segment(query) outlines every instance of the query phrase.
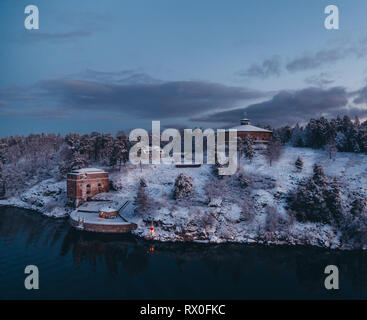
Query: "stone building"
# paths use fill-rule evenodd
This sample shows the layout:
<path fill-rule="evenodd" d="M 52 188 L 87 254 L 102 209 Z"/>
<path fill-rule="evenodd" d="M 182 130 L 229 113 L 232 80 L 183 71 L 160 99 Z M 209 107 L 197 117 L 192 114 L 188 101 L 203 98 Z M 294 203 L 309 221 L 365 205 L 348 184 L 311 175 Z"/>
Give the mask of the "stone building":
<path fill-rule="evenodd" d="M 93 196 L 99 193 L 105 192 L 109 192 L 109 178 L 108 173 L 103 170 L 94 168 L 85 168 L 81 169 L 75 170 L 67 174 L 67 196 L 74 204 L 76 208 L 82 203 L 86 201 Z"/>

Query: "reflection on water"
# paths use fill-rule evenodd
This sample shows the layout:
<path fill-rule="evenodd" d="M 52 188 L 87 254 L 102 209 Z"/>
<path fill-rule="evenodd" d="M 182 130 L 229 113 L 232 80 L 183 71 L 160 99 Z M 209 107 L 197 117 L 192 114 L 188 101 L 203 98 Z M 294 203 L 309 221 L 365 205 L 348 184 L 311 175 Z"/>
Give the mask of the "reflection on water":
<path fill-rule="evenodd" d="M 2 207 L 0 211 L 0 298 L 60 298 L 83 299 L 94 298 L 105 299 L 142 299 L 175 298 L 208 299 L 217 298 L 240 299 L 271 298 L 367 298 L 367 254 L 359 251 L 350 252 L 334 251 L 304 247 L 271 247 L 228 244 L 224 245 L 210 245 L 187 243 L 161 243 L 145 241 L 130 235 L 110 235 L 85 233 L 72 229 L 66 220 L 54 220 L 26 210 Z M 323 286 L 325 265 L 336 264 L 340 270 L 340 291 L 328 292 Z M 29 264 L 38 265 L 40 272 L 40 291 L 28 291 L 24 289 L 24 267 Z"/>

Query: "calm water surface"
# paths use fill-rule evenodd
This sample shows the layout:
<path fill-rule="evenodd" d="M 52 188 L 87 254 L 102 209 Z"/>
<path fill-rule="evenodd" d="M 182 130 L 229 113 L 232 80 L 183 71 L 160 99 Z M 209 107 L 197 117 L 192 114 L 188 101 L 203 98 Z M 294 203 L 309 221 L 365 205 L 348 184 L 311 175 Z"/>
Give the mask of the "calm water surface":
<path fill-rule="evenodd" d="M 130 236 L 116 235 L 102 235 L 79 232 L 71 228 L 67 220 L 55 220 L 36 213 L 20 209 L 1 207 L 0 212 L 0 299 L 172 299 L 266 299 L 270 298 L 307 299 L 334 299 L 367 298 L 367 253 L 357 251 L 353 252 L 334 251 L 304 247 L 273 247 L 238 245 L 217 245 L 166 243 L 153 243 Z M 340 267 L 340 291 L 328 292 L 323 285 L 324 277 L 323 270 L 327 264 L 334 264 Z M 40 289 L 27 291 L 24 287 L 24 267 L 31 264 L 37 265 L 40 273 Z"/>

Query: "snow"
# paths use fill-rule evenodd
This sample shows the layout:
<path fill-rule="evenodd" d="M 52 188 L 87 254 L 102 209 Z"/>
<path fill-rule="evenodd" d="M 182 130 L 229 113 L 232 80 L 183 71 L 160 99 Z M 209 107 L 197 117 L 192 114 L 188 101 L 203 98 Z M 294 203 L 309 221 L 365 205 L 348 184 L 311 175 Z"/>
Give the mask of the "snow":
<path fill-rule="evenodd" d="M 95 168 L 83 168 L 81 169 L 74 170 L 69 174 L 73 174 L 90 173 L 105 173 L 105 171 L 101 169 Z"/>
<path fill-rule="evenodd" d="M 119 216 L 116 216 L 118 217 L 112 219 L 108 219 L 100 218 L 98 213 L 82 212 L 75 210 L 70 214 L 70 218 L 75 221 L 78 222 L 80 221 L 84 223 L 89 223 L 99 225 L 129 225 L 129 223 L 125 221 Z"/>
<path fill-rule="evenodd" d="M 337 153 L 335 161 L 329 159 L 325 151 L 305 148 L 285 147 L 280 159 L 270 166 L 264 154 L 257 152 L 253 161 L 243 160 L 239 166 L 251 180 L 251 194 L 246 194 L 241 191 L 223 190 L 221 196 L 208 201 L 205 190 L 206 186 L 212 180 L 212 167 L 205 164 L 198 168 L 177 168 L 173 165 L 148 165 L 138 166 L 128 165 L 119 172 L 110 173 L 110 180 L 115 191 L 96 195 L 93 199 L 108 200 L 108 202 L 87 202 L 78 209 L 96 211 L 120 207 L 127 199 L 131 202 L 121 213 L 127 221 L 138 224 L 138 228 L 132 232 L 138 236 L 161 241 L 177 241 L 228 242 L 282 244 L 296 245 L 297 244 L 318 246 L 332 248 L 340 248 L 340 234 L 332 226 L 314 223 L 293 223 L 287 231 L 277 230 L 271 235 L 265 229 L 268 207 L 274 207 L 280 216 L 286 217 L 285 202 L 285 194 L 294 188 L 300 180 L 311 175 L 314 163 L 321 163 L 327 175 L 339 178 L 344 198 L 353 190 L 367 197 L 367 156 L 363 154 L 349 153 Z M 35 210 L 49 216 L 58 217 L 66 217 L 74 210 L 66 205 L 66 182 L 48 179 L 27 190 L 18 196 L 4 200 L 0 200 L 0 204 L 12 205 Z M 175 180 L 180 173 L 192 177 L 195 194 L 190 201 L 178 202 L 172 198 Z M 151 204 L 151 209 L 143 215 L 135 213 L 133 202 L 142 177 L 147 183 L 146 191 Z M 254 220 L 248 221 L 243 217 L 241 203 L 245 197 L 250 197 L 254 204 Z M 97 214 L 79 212 L 77 218 L 84 219 L 92 217 L 95 224 L 101 220 L 105 223 L 117 223 L 118 219 L 100 219 Z M 301 172 L 297 171 L 294 164 L 298 156 L 302 157 L 304 165 Z M 154 236 L 149 230 L 154 224 Z"/>
<path fill-rule="evenodd" d="M 268 130 L 258 127 L 251 125 L 242 125 L 231 128 L 231 129 L 235 129 L 239 132 L 266 132 L 270 133 L 273 131 Z"/>

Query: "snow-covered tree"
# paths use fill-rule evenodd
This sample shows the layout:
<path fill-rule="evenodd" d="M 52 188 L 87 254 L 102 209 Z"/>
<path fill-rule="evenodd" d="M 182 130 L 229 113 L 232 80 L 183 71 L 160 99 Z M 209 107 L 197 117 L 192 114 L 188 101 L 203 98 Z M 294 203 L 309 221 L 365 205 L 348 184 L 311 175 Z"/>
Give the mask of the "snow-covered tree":
<path fill-rule="evenodd" d="M 325 174 L 323 168 L 320 164 L 315 164 L 313 170 L 313 175 L 308 179 L 301 181 L 297 188 L 289 194 L 287 200 L 290 210 L 295 213 L 296 219 L 302 222 L 308 221 L 315 222 L 321 222 L 333 224 L 339 224 L 344 220 L 345 211 L 341 197 L 341 193 L 338 181 L 336 179 L 330 180 Z"/>
<path fill-rule="evenodd" d="M 176 179 L 173 194 L 174 199 L 179 200 L 187 199 L 191 198 L 194 194 L 194 189 L 193 182 L 192 178 L 181 173 Z"/>
<path fill-rule="evenodd" d="M 242 153 L 245 158 L 251 161 L 254 157 L 255 153 L 254 148 L 254 143 L 253 139 L 250 135 L 246 135 L 242 142 Z"/>
<path fill-rule="evenodd" d="M 141 214 L 145 214 L 147 211 L 149 207 L 149 199 L 146 190 L 147 184 L 145 180 L 141 178 L 138 191 L 136 196 L 134 200 L 135 210 L 135 212 Z"/>
<path fill-rule="evenodd" d="M 120 172 L 121 170 L 122 163 L 126 163 L 128 159 L 128 140 L 126 134 L 123 132 L 119 132 L 116 137 L 114 141 L 113 150 L 111 155 L 110 162 L 111 165 L 115 165 L 117 161 L 117 163 L 119 164 L 119 168 Z"/>

